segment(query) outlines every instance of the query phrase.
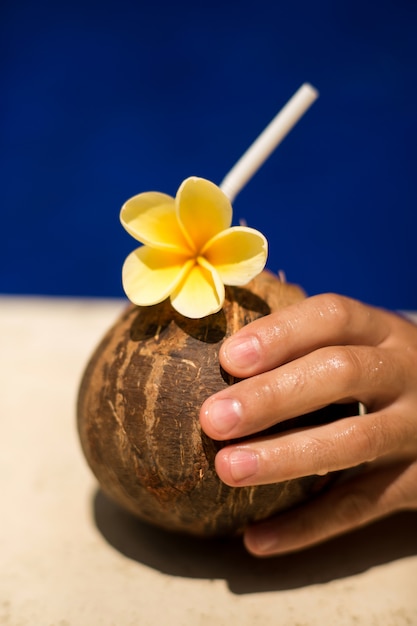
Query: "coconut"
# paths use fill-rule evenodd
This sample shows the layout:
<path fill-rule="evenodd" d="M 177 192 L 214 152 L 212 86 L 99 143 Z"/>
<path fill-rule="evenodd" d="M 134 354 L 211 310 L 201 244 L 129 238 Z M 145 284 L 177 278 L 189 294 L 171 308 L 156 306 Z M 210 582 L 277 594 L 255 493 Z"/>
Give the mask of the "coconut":
<path fill-rule="evenodd" d="M 214 458 L 219 449 L 229 442 L 214 441 L 201 430 L 198 417 L 202 402 L 212 394 L 236 382 L 219 367 L 218 352 L 223 340 L 251 321 L 304 299 L 305 295 L 302 289 L 286 282 L 265 270 L 244 288 L 227 287 L 225 304 L 220 312 L 197 320 L 185 318 L 176 312 L 167 300 L 154 306 L 144 307 L 129 305 L 99 344 L 87 366 L 80 385 L 77 410 L 79 436 L 85 456 L 104 493 L 120 505 L 144 521 L 169 530 L 203 536 L 226 535 L 240 532 L 250 523 L 264 519 L 303 502 L 327 483 L 329 478 L 312 476 L 265 486 L 231 488 L 219 479 L 214 468 Z M 339 404 L 270 428 L 268 433 L 309 424 L 323 423 L 342 416 L 344 409 Z"/>

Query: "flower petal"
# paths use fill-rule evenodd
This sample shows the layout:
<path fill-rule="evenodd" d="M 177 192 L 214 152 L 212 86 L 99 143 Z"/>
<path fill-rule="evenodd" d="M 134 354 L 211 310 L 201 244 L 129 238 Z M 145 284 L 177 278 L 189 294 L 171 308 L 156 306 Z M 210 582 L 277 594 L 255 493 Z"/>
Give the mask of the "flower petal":
<path fill-rule="evenodd" d="M 246 284 L 263 270 L 266 263 L 268 247 L 266 238 L 257 230 L 241 226 L 237 226 L 220 233 L 209 241 L 203 251 L 204 256 L 207 260 L 217 271 L 224 284 L 237 286 Z"/>
<path fill-rule="evenodd" d="M 144 246 L 137 249 L 126 258 L 122 271 L 122 280 L 124 289 L 129 300 L 135 304 L 142 306 L 147 306 L 159 303 L 168 297 L 171 293 L 184 278 L 194 261 L 189 260 L 187 256 L 174 254 L 169 251 L 158 250 Z"/>
<path fill-rule="evenodd" d="M 219 311 L 223 305 L 225 294 L 224 286 L 217 273 L 204 259 L 199 259 L 199 262 L 192 268 L 183 281 L 171 295 L 171 302 L 173 307 L 183 316 L 195 319 L 204 317 Z"/>
<path fill-rule="evenodd" d="M 232 208 L 229 200 L 216 184 L 202 178 L 191 177 L 182 182 L 176 197 L 179 223 L 183 226 L 186 235 L 195 252 L 199 252 L 205 243 L 219 232 L 229 227 L 232 219 Z"/>
<path fill-rule="evenodd" d="M 120 221 L 129 234 L 142 243 L 160 249 L 184 251 L 190 251 L 177 218 L 175 200 L 171 196 L 157 192 L 145 192 L 130 198 L 123 206 L 120 213 Z"/>

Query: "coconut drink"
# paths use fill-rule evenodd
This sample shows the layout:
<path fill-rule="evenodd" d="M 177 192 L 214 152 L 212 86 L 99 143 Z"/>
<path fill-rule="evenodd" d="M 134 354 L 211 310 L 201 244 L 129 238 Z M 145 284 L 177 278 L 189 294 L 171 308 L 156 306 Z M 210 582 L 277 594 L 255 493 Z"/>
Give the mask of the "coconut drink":
<path fill-rule="evenodd" d="M 81 380 L 77 407 L 78 429 L 83 452 L 104 493 L 143 521 L 168 530 L 202 536 L 227 535 L 241 532 L 251 523 L 262 520 L 303 502 L 324 487 L 332 477 L 313 476 L 271 485 L 233 488 L 224 484 L 215 473 L 214 460 L 219 448 L 230 443 L 211 440 L 201 429 L 198 418 L 201 405 L 211 395 L 236 382 L 219 366 L 218 353 L 223 341 L 246 324 L 302 300 L 306 296 L 301 288 L 266 270 L 268 241 L 260 232 L 245 225 L 232 226 L 232 198 L 259 164 L 259 153 L 265 157 L 318 95 L 312 87 L 303 86 L 273 124 L 274 142 L 270 130 L 258 139 L 245 157 L 219 187 L 204 178 L 190 177 L 181 184 L 175 198 L 159 192 L 144 192 L 127 201 L 120 212 L 123 227 L 142 244 L 128 256 L 123 267 L 123 285 L 131 303 L 103 338 L 92 355 Z M 309 424 L 321 424 L 351 413 L 351 408 L 337 405 L 297 418 L 268 430 L 268 434 Z"/>

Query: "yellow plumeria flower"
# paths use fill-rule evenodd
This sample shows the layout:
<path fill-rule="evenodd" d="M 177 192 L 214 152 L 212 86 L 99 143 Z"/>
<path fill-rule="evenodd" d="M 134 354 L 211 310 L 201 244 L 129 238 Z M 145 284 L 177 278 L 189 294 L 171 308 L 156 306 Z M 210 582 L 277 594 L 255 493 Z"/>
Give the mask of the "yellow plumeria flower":
<path fill-rule="evenodd" d="M 232 217 L 232 207 L 229 200 L 219 187 L 207 180 L 196 177 L 189 177 L 181 184 L 175 198 L 159 192 L 148 192 L 137 195 L 128 200 L 121 209 L 120 220 L 126 231 L 143 245 L 131 253 L 125 260 L 122 273 L 123 286 L 127 296 L 135 305 L 146 306 L 157 304 L 170 297 L 172 307 L 185 317 L 200 318 L 218 312 L 223 306 L 225 295 L 224 285 L 239 286 L 244 285 L 263 270 L 267 256 L 267 240 L 259 231 L 243 226 L 231 227 Z"/>

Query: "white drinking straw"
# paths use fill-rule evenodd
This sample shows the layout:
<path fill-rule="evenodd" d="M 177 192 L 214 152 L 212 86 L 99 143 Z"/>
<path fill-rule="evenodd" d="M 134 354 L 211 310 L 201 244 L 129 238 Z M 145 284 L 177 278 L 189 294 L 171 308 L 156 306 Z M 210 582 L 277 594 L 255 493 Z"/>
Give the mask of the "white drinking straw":
<path fill-rule="evenodd" d="M 297 91 L 282 109 L 278 113 L 242 156 L 222 181 L 220 187 L 232 203 L 236 196 L 300 119 L 318 97 L 318 91 L 306 82 Z"/>

